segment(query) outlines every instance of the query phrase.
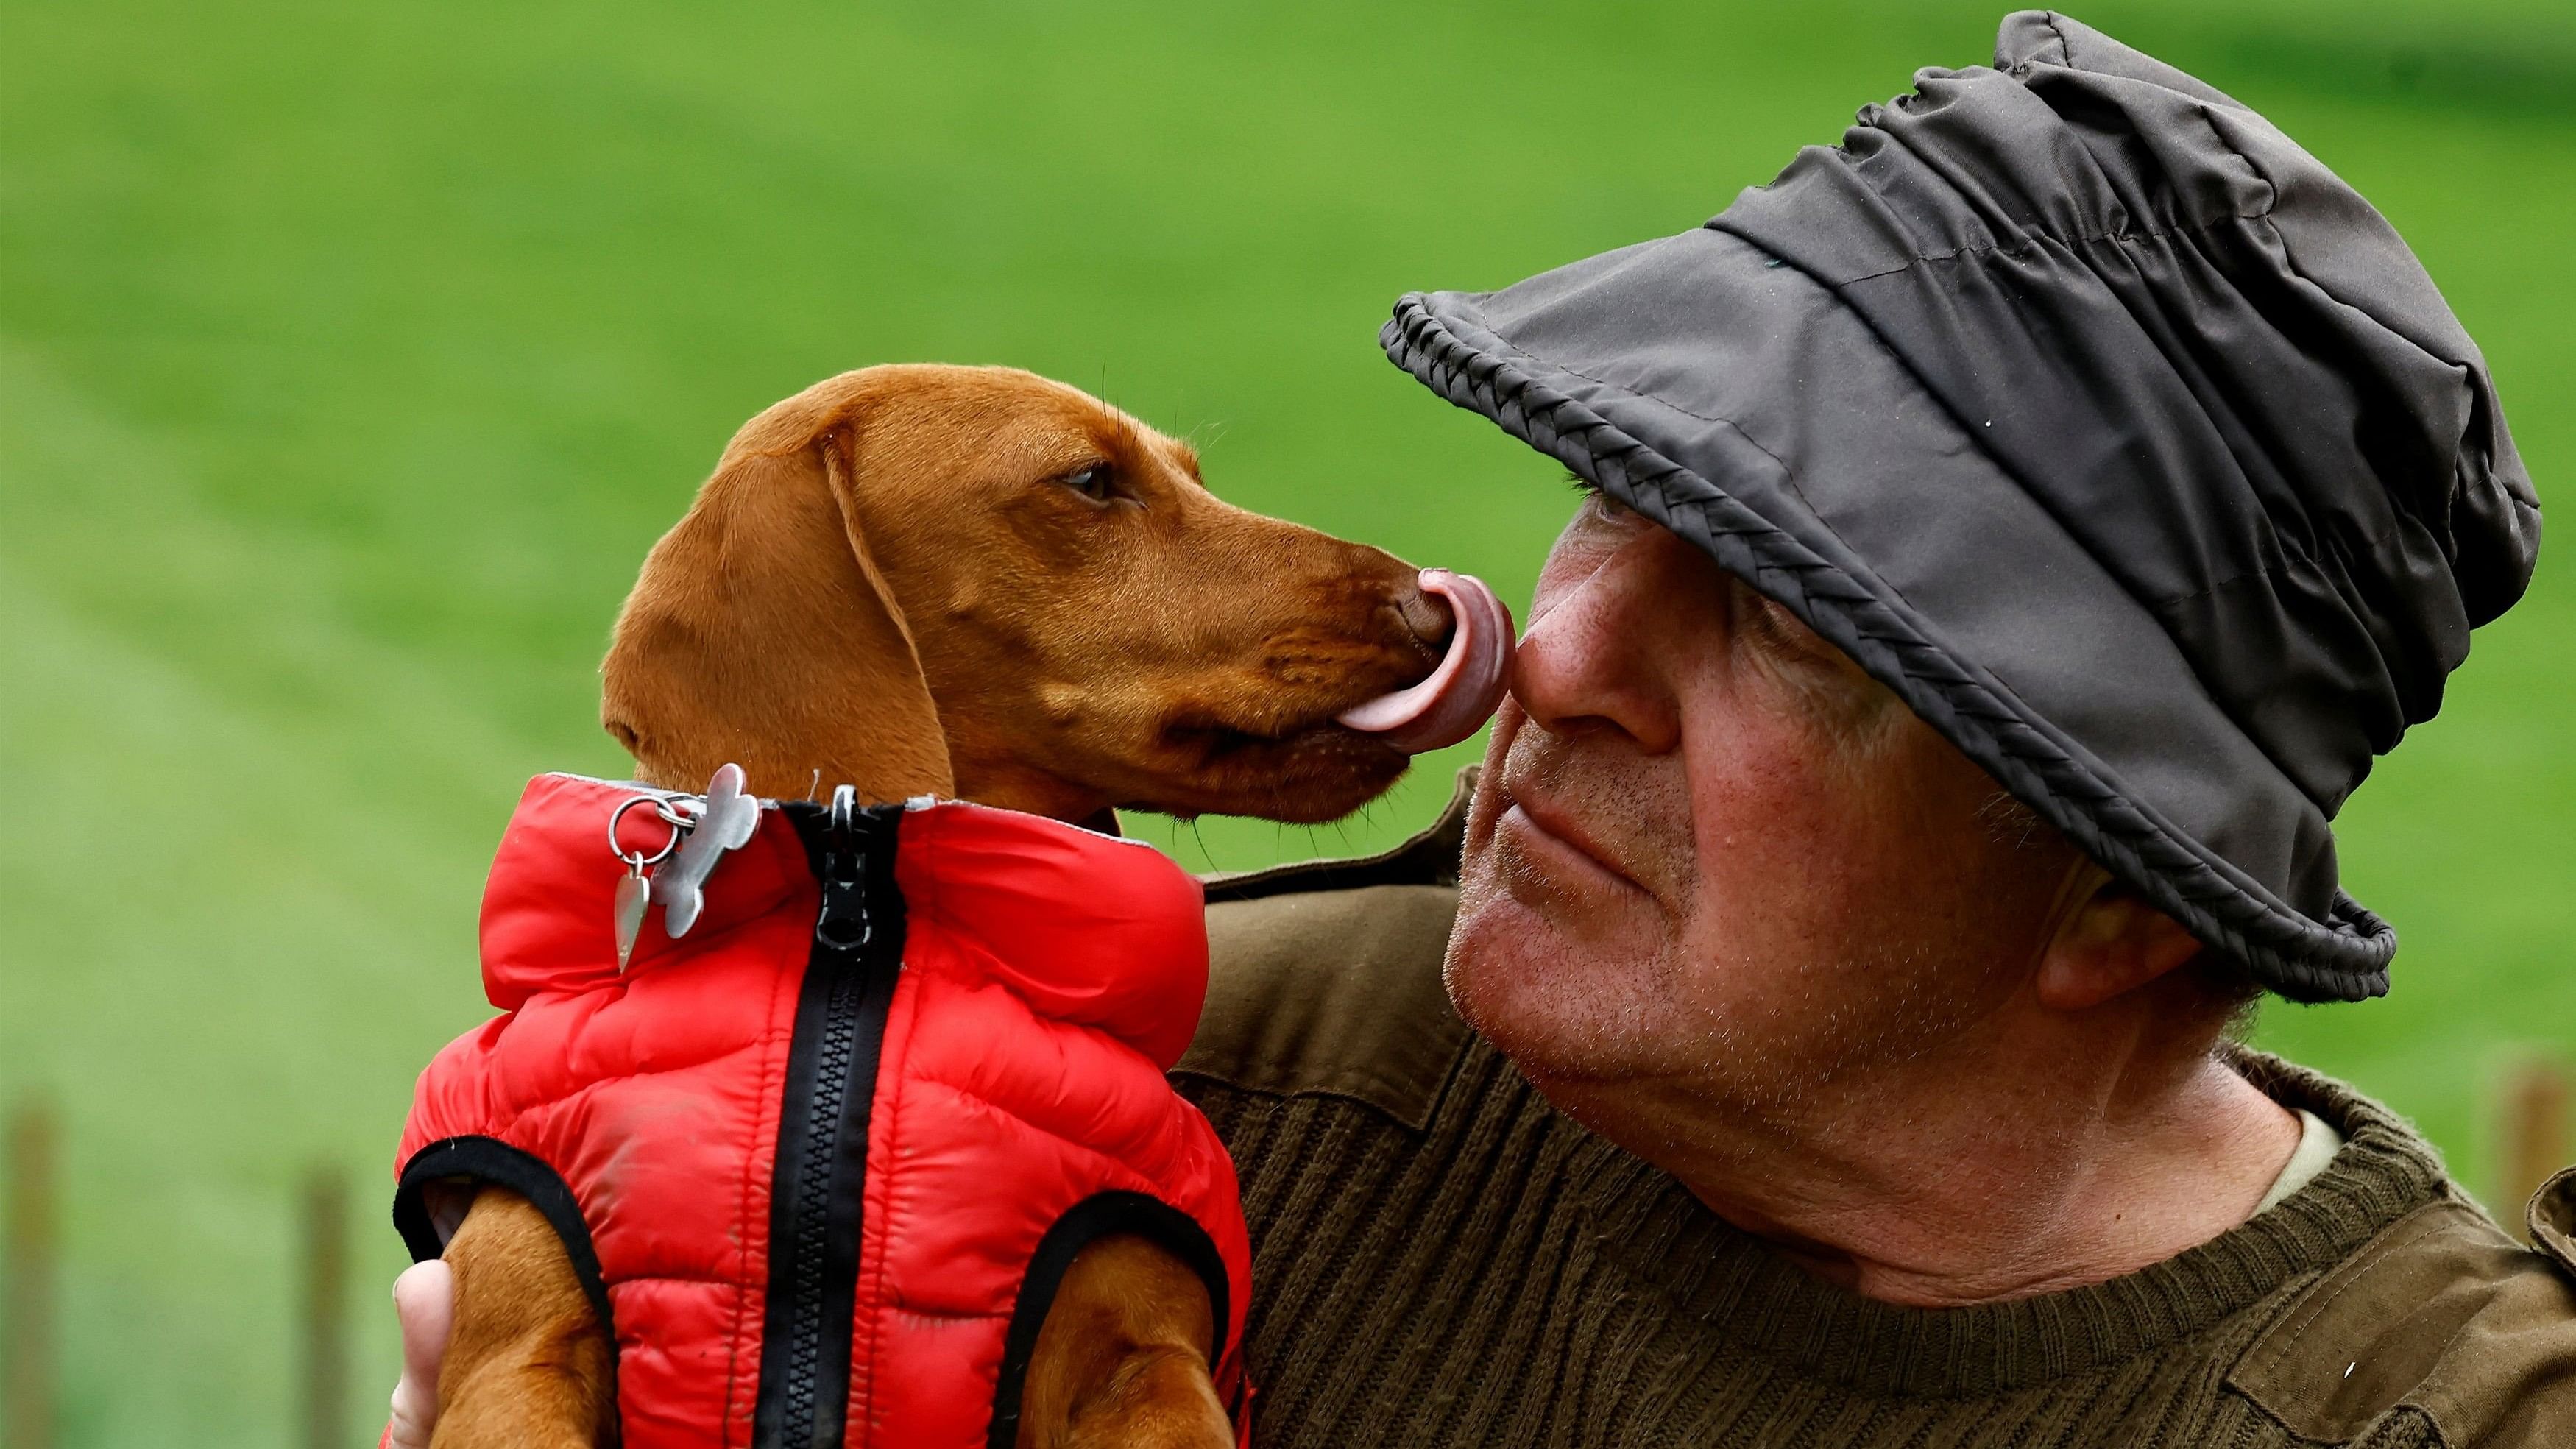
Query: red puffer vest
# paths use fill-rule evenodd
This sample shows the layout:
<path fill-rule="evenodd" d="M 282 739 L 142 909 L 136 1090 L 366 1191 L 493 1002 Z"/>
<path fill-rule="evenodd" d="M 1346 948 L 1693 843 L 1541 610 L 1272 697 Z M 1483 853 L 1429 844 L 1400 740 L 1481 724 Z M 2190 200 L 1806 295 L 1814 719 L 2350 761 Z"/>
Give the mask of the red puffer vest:
<path fill-rule="evenodd" d="M 416 1259 L 441 1251 L 423 1190 L 461 1178 L 519 1190 L 553 1221 L 615 1346 L 624 1446 L 1011 1446 L 1034 1337 L 1072 1253 L 1105 1233 L 1142 1233 L 1197 1269 L 1215 1308 L 1215 1383 L 1246 1424 L 1239 1341 L 1249 1289 L 1249 1249 L 1230 1160 L 1206 1120 L 1164 1082 L 1193 1033 L 1205 992 L 1206 947 L 1199 886 L 1151 848 L 1028 815 L 951 802 L 852 811 L 763 803 L 750 841 L 718 862 L 693 928 L 673 941 L 656 912 L 621 973 L 611 917 L 624 851 L 655 852 L 671 833 L 652 808 L 613 814 L 643 788 L 553 774 L 531 782 L 500 846 L 481 911 L 485 991 L 503 1015 L 449 1045 L 421 1076 L 401 1151 L 395 1217 Z"/>

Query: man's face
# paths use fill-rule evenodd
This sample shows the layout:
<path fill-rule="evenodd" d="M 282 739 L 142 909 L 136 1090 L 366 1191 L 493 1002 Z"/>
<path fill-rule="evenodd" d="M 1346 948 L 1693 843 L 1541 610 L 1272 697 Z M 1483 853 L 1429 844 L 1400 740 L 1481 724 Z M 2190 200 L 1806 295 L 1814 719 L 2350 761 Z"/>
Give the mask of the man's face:
<path fill-rule="evenodd" d="M 1447 985 L 1461 1012 L 1536 1079 L 1569 1084 L 1659 1083 L 1755 1109 L 1784 1107 L 1854 1067 L 1917 1057 L 1969 1032 L 2029 975 L 2076 855 L 2060 842 L 2032 848 L 1998 836 L 1989 817 L 1994 782 L 1831 646 L 1661 526 L 1594 494 L 1550 551 L 1468 823 L 1460 917 L 1447 960 Z"/>

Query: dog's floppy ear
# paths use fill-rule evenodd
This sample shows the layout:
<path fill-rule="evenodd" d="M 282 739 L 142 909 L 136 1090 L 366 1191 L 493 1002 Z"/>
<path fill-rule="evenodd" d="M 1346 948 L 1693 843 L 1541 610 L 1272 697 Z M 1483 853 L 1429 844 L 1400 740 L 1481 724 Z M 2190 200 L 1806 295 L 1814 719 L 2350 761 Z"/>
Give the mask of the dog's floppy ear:
<path fill-rule="evenodd" d="M 871 557 L 857 502 L 859 460 L 872 395 L 887 382 L 864 370 L 830 379 L 768 409 L 738 431 L 688 513 L 652 550 L 623 609 L 603 669 L 602 723 L 637 759 L 639 778 L 669 788 L 699 791 L 719 764 L 739 761 L 755 794 L 794 799 L 847 782 L 874 803 L 954 791 L 946 742 L 902 608 Z"/>

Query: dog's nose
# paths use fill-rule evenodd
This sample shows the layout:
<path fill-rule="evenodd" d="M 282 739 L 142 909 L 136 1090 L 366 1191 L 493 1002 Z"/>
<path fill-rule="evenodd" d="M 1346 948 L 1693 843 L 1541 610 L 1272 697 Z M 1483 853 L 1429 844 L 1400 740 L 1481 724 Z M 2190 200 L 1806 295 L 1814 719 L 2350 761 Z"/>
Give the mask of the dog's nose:
<path fill-rule="evenodd" d="M 1454 614 L 1447 600 L 1422 590 L 1417 579 L 1407 581 L 1395 594 L 1394 603 L 1405 624 L 1417 638 L 1436 652 L 1442 650 L 1455 626 Z"/>

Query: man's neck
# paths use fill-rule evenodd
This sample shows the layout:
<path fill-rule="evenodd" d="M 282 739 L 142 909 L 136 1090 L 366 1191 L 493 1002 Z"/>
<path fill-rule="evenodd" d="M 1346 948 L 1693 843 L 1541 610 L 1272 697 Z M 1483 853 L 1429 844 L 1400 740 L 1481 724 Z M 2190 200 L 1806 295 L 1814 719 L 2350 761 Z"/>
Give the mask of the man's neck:
<path fill-rule="evenodd" d="M 1749 1111 L 1669 1086 L 1540 1084 L 1577 1119 L 1666 1169 L 1720 1216 L 1767 1241 L 1817 1276 L 1881 1301 L 1929 1308 L 2001 1301 L 2094 1284 L 2168 1259 L 2245 1222 L 2298 1146 L 2299 1120 L 2206 1050 L 2157 1067 L 2147 1043 L 2085 1059 L 2036 1060 L 2027 1043 L 1988 1039 L 1963 1061 L 1946 1052 L 1803 1094 L 1796 1108 Z"/>

